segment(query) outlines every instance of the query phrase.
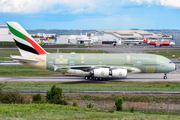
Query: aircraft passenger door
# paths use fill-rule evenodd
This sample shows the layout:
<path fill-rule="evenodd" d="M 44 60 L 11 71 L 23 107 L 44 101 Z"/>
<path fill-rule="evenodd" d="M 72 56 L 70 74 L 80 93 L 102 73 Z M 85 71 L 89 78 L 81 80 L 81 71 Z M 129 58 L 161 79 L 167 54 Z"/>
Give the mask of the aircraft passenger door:
<path fill-rule="evenodd" d="M 142 66 L 142 62 L 141 61 L 137 61 L 137 67 L 141 67 Z"/>
<path fill-rule="evenodd" d="M 73 60 L 70 60 L 69 62 L 69 66 L 74 66 L 75 64 Z"/>
<path fill-rule="evenodd" d="M 161 64 L 161 68 L 164 68 L 165 66 L 165 62 L 162 62 L 162 60 L 160 66 Z"/>
<path fill-rule="evenodd" d="M 70 58 L 68 62 L 69 62 L 69 66 L 73 66 L 77 64 L 77 56 L 74 52 L 73 54 L 71 54 Z"/>

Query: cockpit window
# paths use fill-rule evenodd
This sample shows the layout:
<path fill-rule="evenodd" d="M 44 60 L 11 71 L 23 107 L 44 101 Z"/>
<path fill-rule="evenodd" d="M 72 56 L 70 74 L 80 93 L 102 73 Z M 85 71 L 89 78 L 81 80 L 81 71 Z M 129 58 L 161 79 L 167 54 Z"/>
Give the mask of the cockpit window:
<path fill-rule="evenodd" d="M 169 63 L 174 63 L 171 61 L 169 61 Z"/>

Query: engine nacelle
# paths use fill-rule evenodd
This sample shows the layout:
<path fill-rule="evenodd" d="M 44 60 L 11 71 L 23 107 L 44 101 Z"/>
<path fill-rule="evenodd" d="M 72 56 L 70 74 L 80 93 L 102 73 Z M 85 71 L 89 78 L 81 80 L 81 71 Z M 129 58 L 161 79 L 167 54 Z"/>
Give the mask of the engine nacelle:
<path fill-rule="evenodd" d="M 66 71 L 68 72 L 66 73 L 77 74 L 88 74 L 86 73 L 85 73 L 81 70 L 74 69 L 70 69 Z"/>
<path fill-rule="evenodd" d="M 118 78 L 126 78 L 127 76 L 127 69 L 113 69 L 115 70 L 111 70 L 111 74 L 109 74 L 113 77 Z"/>
<path fill-rule="evenodd" d="M 99 69 L 94 69 L 92 72 L 92 74 L 95 76 L 93 77 L 98 77 L 102 78 L 109 77 L 109 68 L 97 68 Z"/>

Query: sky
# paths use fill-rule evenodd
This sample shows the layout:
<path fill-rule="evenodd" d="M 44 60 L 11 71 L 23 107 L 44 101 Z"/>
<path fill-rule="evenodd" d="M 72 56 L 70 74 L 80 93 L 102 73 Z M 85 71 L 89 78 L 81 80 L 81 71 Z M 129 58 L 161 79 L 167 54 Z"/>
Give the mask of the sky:
<path fill-rule="evenodd" d="M 134 29 L 132 28 L 141 29 L 180 29 L 180 0 L 0 0 L 0 24 L 6 24 L 6 21 L 15 21 L 21 24 L 24 28 L 29 30 L 32 29 L 56 29 L 79 30 L 86 29 L 84 30 L 95 29 Z"/>

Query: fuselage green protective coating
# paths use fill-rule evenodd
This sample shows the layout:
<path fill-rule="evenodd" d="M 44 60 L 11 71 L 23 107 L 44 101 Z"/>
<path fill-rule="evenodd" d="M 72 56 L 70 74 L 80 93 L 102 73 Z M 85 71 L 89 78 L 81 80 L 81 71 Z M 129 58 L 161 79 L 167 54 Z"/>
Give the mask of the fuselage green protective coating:
<path fill-rule="evenodd" d="M 57 66 L 60 69 L 55 70 L 60 72 L 61 68 L 65 68 L 70 69 L 77 66 L 89 66 L 87 65 L 94 66 L 104 66 L 119 67 L 136 68 L 140 69 L 141 73 L 163 73 L 170 72 L 175 70 L 175 64 L 165 57 L 159 55 L 147 54 L 87 54 L 81 53 L 75 54 L 69 53 L 62 53 L 58 54 L 47 54 L 47 69 L 50 70 L 54 71 L 54 66 L 53 65 Z"/>

